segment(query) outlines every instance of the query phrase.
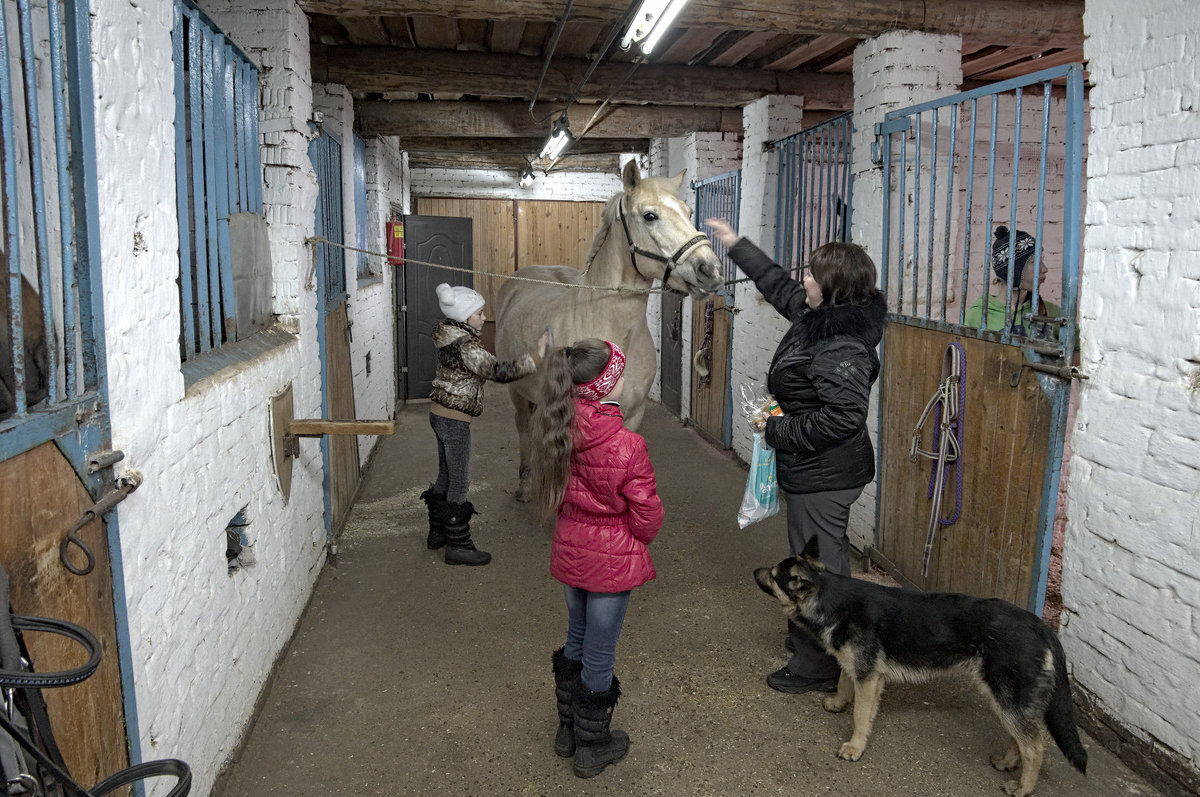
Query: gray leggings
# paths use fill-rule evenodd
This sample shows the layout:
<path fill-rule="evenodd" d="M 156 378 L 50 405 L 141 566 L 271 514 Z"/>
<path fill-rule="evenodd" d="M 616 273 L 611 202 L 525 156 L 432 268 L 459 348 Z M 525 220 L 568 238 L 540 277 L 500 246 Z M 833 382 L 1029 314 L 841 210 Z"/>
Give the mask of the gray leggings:
<path fill-rule="evenodd" d="M 469 422 L 450 418 L 430 413 L 430 424 L 437 438 L 438 450 L 438 473 L 433 490 L 438 493 L 445 493 L 448 501 L 454 503 L 466 502 L 470 479 L 471 427 Z"/>

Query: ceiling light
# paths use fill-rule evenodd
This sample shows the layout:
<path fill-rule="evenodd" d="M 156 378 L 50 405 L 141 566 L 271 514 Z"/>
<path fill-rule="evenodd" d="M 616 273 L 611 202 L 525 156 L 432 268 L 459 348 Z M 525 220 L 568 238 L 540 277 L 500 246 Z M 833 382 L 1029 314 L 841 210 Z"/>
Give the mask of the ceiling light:
<path fill-rule="evenodd" d="M 539 158 L 551 160 L 557 159 L 572 141 L 573 137 L 569 130 L 567 117 L 565 111 L 555 123 L 551 134 L 539 154 Z"/>
<path fill-rule="evenodd" d="M 637 42 L 643 55 L 648 55 L 655 46 L 689 0 L 643 0 L 642 4 L 634 16 L 620 44 L 621 49 L 629 49 L 632 43 Z"/>

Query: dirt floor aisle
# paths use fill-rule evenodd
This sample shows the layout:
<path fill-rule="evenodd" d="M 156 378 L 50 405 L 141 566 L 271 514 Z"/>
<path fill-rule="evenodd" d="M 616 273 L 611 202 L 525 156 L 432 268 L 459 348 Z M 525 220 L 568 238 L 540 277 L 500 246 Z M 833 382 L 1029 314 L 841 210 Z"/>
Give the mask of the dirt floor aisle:
<path fill-rule="evenodd" d="M 855 795 L 925 797 L 999 794 L 1009 775 L 993 771 L 987 759 L 1008 741 L 982 698 L 963 680 L 892 686 L 885 695 L 867 752 L 857 764 L 836 759 L 837 747 L 850 736 L 850 715 L 826 713 L 815 695 L 783 695 L 766 687 L 764 675 L 785 663 L 783 612 L 752 583 L 751 571 L 787 555 L 782 515 L 740 531 L 735 520 L 746 472 L 733 458 L 707 444 L 656 404 L 649 407 L 643 427 L 667 512 L 667 523 L 651 548 L 659 577 L 634 593 L 617 654 L 617 670 L 625 691 L 613 722 L 633 739 L 629 756 L 591 781 L 579 780 L 551 748 L 557 720 L 549 654 L 563 642 L 566 619 L 560 585 L 548 575 L 549 535 L 529 505 L 514 501 L 518 453 L 506 392 L 492 384 L 484 415 L 473 424 L 472 501 L 480 512 L 471 527 L 478 545 L 495 556 L 486 568 L 450 567 L 425 547 L 426 517 L 419 495 L 436 471 L 436 456 L 427 403 L 409 403 L 399 416 L 395 437 L 383 439 L 342 536 L 337 566 L 326 566 L 240 754 L 219 781 L 213 794 L 235 797 L 330 795 Z M 1090 760 L 1087 778 L 1072 769 L 1050 741 L 1036 794 L 1057 797 L 1160 794 L 1085 735 Z"/>

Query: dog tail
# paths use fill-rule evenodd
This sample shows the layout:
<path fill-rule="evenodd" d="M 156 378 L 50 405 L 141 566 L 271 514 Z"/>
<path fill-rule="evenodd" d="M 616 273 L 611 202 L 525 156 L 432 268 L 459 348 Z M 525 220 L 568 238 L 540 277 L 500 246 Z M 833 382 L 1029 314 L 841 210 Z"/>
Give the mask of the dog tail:
<path fill-rule="evenodd" d="M 1071 689 L 1068 679 L 1065 662 L 1065 655 L 1056 637 L 1052 637 L 1053 641 L 1052 648 L 1054 663 L 1054 681 L 1053 688 L 1044 718 L 1050 735 L 1069 762 L 1082 773 L 1086 774 L 1087 754 L 1079 738 L 1075 720 Z"/>

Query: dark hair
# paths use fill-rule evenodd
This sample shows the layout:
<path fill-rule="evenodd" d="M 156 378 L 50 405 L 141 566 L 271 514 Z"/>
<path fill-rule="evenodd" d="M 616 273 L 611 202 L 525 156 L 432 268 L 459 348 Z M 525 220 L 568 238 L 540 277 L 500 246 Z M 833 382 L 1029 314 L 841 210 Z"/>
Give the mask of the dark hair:
<path fill-rule="evenodd" d="M 563 498 L 569 474 L 573 443 L 572 432 L 575 408 L 572 393 L 573 386 L 586 383 L 598 377 L 608 363 L 611 353 L 609 345 L 603 340 L 591 338 L 578 341 L 572 346 L 554 349 L 544 359 L 544 376 L 541 393 L 532 417 L 533 471 L 533 492 L 545 518 L 555 512 Z"/>
<path fill-rule="evenodd" d="M 813 277 L 822 289 L 824 306 L 843 304 L 862 304 L 871 297 L 876 286 L 877 274 L 873 261 L 863 248 L 855 244 L 838 242 L 830 242 L 819 247 L 810 254 L 808 265 Z"/>

